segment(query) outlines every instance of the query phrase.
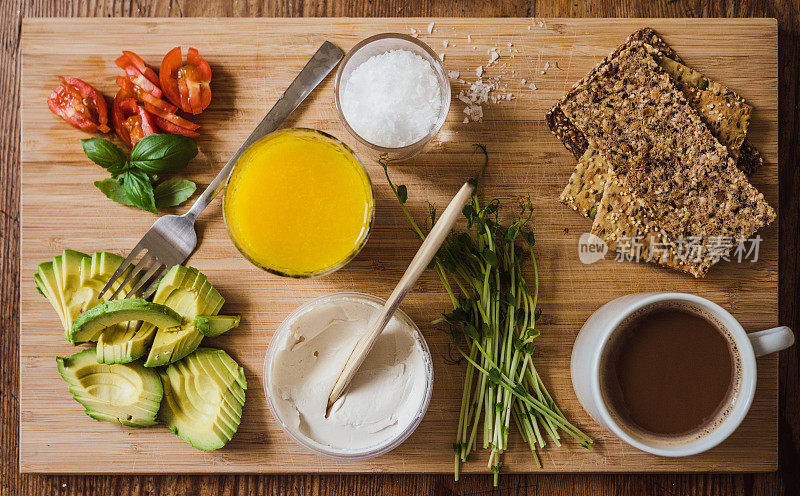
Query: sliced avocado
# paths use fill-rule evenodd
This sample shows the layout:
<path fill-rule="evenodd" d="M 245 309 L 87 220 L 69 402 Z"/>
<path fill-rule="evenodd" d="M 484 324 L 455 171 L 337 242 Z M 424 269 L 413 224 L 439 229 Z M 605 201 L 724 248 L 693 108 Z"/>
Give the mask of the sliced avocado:
<path fill-rule="evenodd" d="M 161 327 L 174 327 L 181 324 L 181 316 L 167 306 L 137 298 L 106 301 L 90 309 L 78 317 L 72 325 L 68 338 L 71 343 L 75 344 L 97 340 L 104 329 L 123 322 L 140 320 Z"/>
<path fill-rule="evenodd" d="M 216 337 L 226 332 L 231 329 L 235 328 L 239 325 L 240 319 L 239 315 L 232 316 L 222 315 L 204 315 L 195 317 L 194 325 L 201 334 L 208 337 Z"/>
<path fill-rule="evenodd" d="M 34 279 L 48 300 L 56 311 L 65 329 L 68 329 L 67 322 L 65 315 L 63 297 L 58 288 L 53 261 L 45 262 L 39 264 L 37 273 L 35 274 Z"/>
<path fill-rule="evenodd" d="M 199 450 L 213 450 L 221 448 L 233 437 L 240 423 L 247 385 L 244 370 L 223 350 L 207 348 L 200 348 L 181 360 L 172 364 L 164 371 L 159 371 L 164 390 L 164 396 L 159 413 L 159 418 L 169 427 L 170 431 Z"/>
<path fill-rule="evenodd" d="M 147 351 L 155 334 L 156 327 L 137 321 L 131 321 L 104 330 L 97 339 L 97 351 L 98 363 L 128 363 L 137 359 L 144 355 Z M 92 255 L 88 268 L 84 271 L 85 277 L 83 284 L 97 288 L 98 293 L 125 259 L 121 256 L 107 252 L 99 252 Z M 102 297 L 107 300 L 129 273 L 129 269 L 125 271 Z M 122 299 L 132 288 L 139 278 L 134 276 L 123 288 L 117 299 Z"/>
<path fill-rule="evenodd" d="M 122 281 L 127 272 L 123 273 L 123 277 L 113 284 L 110 290 L 103 295 L 102 299 L 98 299 L 99 293 L 124 258 L 105 252 L 96 253 L 91 256 L 72 250 L 65 250 L 62 254 L 54 257 L 53 261 L 40 264 L 34 278 L 38 289 L 50 302 L 58 314 L 65 331 L 65 336 L 69 341 L 69 335 L 73 322 L 83 313 L 104 301 L 107 301 Z M 135 278 L 126 284 L 128 291 L 135 282 Z M 123 289 L 120 299 L 128 292 Z"/>
<path fill-rule="evenodd" d="M 53 262 L 58 288 L 63 298 L 65 315 L 68 325 L 71 325 L 74 320 L 79 314 L 88 309 L 87 307 L 96 304 L 92 301 L 85 301 L 82 294 L 78 294 L 81 288 L 80 282 L 81 262 L 90 256 L 73 250 L 66 249 L 62 254 L 55 257 Z"/>
<path fill-rule="evenodd" d="M 194 325 L 194 318 L 199 315 L 216 315 L 225 301 L 207 280 L 206 276 L 194 268 L 177 265 L 171 268 L 161 280 L 152 301 L 166 305 L 182 315 L 184 322 L 180 329 L 169 329 L 161 328 L 157 330 L 145 366 L 150 367 L 166 365 L 182 358 L 194 351 L 204 337 Z"/>
<path fill-rule="evenodd" d="M 142 357 L 148 350 L 156 331 L 156 327 L 140 321 L 128 321 L 103 330 L 97 340 L 97 355 L 98 363 L 128 363 Z M 145 325 L 148 329 L 141 330 Z"/>
<path fill-rule="evenodd" d="M 69 357 L 57 357 L 57 368 L 62 377 L 69 385 L 69 390 L 75 400 L 84 406 L 86 414 L 95 419 L 108 421 L 127 426 L 149 426 L 157 423 L 156 418 L 163 394 L 162 382 L 155 371 L 145 368 L 139 363 L 106 365 L 97 363 L 95 349 L 89 349 L 77 353 Z"/>

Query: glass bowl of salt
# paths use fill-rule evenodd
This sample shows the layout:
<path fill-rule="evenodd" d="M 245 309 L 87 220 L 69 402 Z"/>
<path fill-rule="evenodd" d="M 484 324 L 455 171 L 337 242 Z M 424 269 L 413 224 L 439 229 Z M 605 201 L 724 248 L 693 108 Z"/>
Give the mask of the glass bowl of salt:
<path fill-rule="evenodd" d="M 444 125 L 450 106 L 451 90 L 448 76 L 438 55 L 426 44 L 413 37 L 397 33 L 383 33 L 364 39 L 350 50 L 339 65 L 335 81 L 335 98 L 338 114 L 346 129 L 375 156 L 385 156 L 390 159 L 404 159 L 419 153 Z"/>

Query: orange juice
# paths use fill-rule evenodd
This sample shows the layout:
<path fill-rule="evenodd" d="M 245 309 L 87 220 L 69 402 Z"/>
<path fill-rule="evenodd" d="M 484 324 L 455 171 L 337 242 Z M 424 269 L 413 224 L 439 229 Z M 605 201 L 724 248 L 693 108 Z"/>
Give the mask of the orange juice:
<path fill-rule="evenodd" d="M 243 254 L 255 264 L 274 273 L 297 277 L 304 277 L 326 273 L 341 266 L 354 257 L 366 241 L 374 211 L 374 204 L 370 180 L 363 167 L 350 149 L 331 136 L 310 129 L 290 129 L 274 133 L 255 143 L 240 157 L 229 181 L 225 194 L 224 213 L 230 236 Z"/>

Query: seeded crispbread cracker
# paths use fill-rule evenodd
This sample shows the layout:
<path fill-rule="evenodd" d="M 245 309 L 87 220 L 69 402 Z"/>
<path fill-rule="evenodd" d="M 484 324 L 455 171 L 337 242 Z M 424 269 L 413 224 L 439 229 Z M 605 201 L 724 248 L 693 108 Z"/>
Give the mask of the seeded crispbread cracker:
<path fill-rule="evenodd" d="M 645 27 L 631 34 L 625 43 L 619 46 L 608 58 L 613 58 L 632 43 L 640 41 L 645 43 L 654 49 L 660 56 L 668 59 L 659 63 L 687 86 L 703 89 L 708 88 L 710 82 L 701 74 L 683 65 L 683 61 L 673 49 L 651 28 Z M 556 105 L 546 114 L 545 119 L 552 132 L 577 159 L 582 158 L 589 144 L 580 130 L 576 128 Z M 757 150 L 749 141 L 743 138 L 746 132 L 746 126 L 741 133 L 741 143 L 737 166 L 747 174 L 752 174 L 763 162 L 762 158 Z M 744 104 L 742 99 L 720 84 L 711 89 L 718 97 L 726 94 Z M 738 141 L 731 131 L 731 138 L 727 140 L 726 144 Z M 736 128 L 735 119 L 731 118 L 732 125 L 725 126 Z M 738 151 L 733 148 L 734 156 Z"/>
<path fill-rule="evenodd" d="M 609 168 L 608 164 L 595 149 L 589 146 L 579 160 L 577 165 L 560 197 L 560 201 L 577 211 L 583 216 L 594 219 L 597 208 L 604 193 Z"/>
<path fill-rule="evenodd" d="M 691 107 L 697 111 L 701 119 L 708 126 L 716 138 L 724 145 L 733 156 L 738 158 L 740 150 L 744 142 L 752 109 L 743 99 L 721 84 L 707 79 L 704 75 L 671 58 L 667 54 L 677 57 L 673 52 L 662 51 L 666 44 L 655 34 L 645 35 L 641 29 L 638 41 L 644 41 L 649 52 L 673 80 L 686 97 Z M 588 147 L 581 157 L 559 200 L 592 220 L 603 194 L 606 166 L 595 151 Z M 744 173 L 753 172 L 752 160 L 737 162 L 740 168 L 749 164 L 751 168 Z M 623 46 L 627 46 L 637 41 L 632 35 Z M 661 49 L 647 43 L 653 40 Z"/>
<path fill-rule="evenodd" d="M 701 119 L 710 129 L 712 133 L 728 150 L 734 157 L 738 155 L 744 140 L 752 107 L 734 93 L 718 83 L 707 80 L 702 74 L 668 58 L 648 45 L 646 46 L 658 63 L 676 83 L 679 89 L 683 92 L 692 108 L 697 111 Z M 592 219 L 603 194 L 608 166 L 600 155 L 589 146 L 581 157 L 560 198 L 561 202 L 569 206 L 588 218 Z"/>
<path fill-rule="evenodd" d="M 604 197 L 597 210 L 593 232 L 602 234 L 611 247 L 615 249 L 621 237 L 632 237 L 654 233 L 673 242 L 691 237 L 700 239 L 703 246 L 710 237 L 746 238 L 774 219 L 775 213 L 735 164 L 734 159 L 689 106 L 685 97 L 665 71 L 654 61 L 643 42 L 634 42 L 603 61 L 586 77 L 577 83 L 558 105 L 565 116 L 610 165 L 609 171 L 621 187 L 619 198 L 628 197 L 616 212 L 608 209 L 614 196 Z M 691 273 L 697 277 L 703 276 L 714 261 L 701 256 L 698 260 L 678 260 L 674 246 L 659 262 Z M 632 227 L 621 230 L 606 213 L 621 213 L 627 215 L 624 225 Z M 612 181 L 606 181 L 606 189 Z"/>

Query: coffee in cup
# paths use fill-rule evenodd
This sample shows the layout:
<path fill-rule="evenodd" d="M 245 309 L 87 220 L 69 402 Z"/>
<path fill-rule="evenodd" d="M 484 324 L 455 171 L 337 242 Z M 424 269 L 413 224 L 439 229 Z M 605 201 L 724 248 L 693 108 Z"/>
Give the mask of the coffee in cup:
<path fill-rule="evenodd" d="M 611 414 L 622 428 L 639 437 L 648 438 L 652 443 L 681 444 L 706 435 L 722 423 L 730 411 L 729 407 L 741 382 L 741 357 L 731 334 L 718 319 L 700 307 L 682 302 L 666 302 L 641 309 L 628 316 L 611 336 L 600 359 L 600 378 L 601 394 Z"/>
<path fill-rule="evenodd" d="M 631 445 L 649 453 L 665 456 L 687 456 L 705 451 L 719 444 L 737 429 L 747 414 L 754 398 L 756 385 L 756 357 L 776 352 L 794 344 L 794 333 L 784 326 L 748 334 L 734 317 L 718 305 L 702 297 L 683 293 L 641 293 L 623 296 L 604 305 L 589 317 L 576 338 L 571 359 L 571 377 L 577 397 L 588 413 L 604 427 Z"/>

